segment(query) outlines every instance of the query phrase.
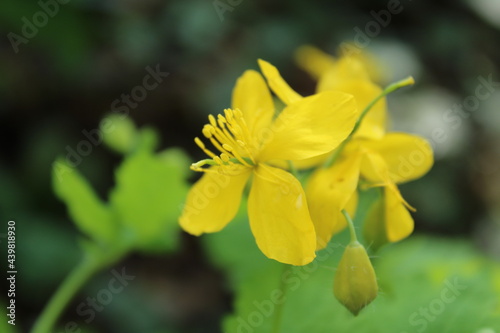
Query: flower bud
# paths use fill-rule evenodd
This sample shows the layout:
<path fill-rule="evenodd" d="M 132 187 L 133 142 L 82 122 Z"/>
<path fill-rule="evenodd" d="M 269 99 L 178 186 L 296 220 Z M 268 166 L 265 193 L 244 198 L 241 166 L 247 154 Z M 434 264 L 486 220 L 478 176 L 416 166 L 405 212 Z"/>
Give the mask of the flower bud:
<path fill-rule="evenodd" d="M 367 305 L 374 300 L 377 295 L 378 287 L 375 273 L 364 246 L 357 241 L 353 241 L 347 246 L 339 264 L 334 280 L 334 295 L 346 308 L 356 315 Z"/>
<path fill-rule="evenodd" d="M 125 154 L 131 151 L 134 147 L 134 145 L 138 137 L 138 132 L 133 122 L 122 115 L 113 115 L 108 116 L 101 121 L 100 128 L 104 143 L 109 147 L 117 152 Z"/>

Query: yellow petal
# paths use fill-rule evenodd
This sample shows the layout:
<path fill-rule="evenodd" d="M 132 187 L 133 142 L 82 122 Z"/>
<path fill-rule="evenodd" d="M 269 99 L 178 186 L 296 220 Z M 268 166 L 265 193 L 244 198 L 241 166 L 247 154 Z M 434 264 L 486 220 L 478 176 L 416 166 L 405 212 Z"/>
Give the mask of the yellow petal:
<path fill-rule="evenodd" d="M 258 62 L 262 72 L 266 78 L 268 82 L 269 86 L 276 95 L 287 105 L 295 102 L 303 98 L 291 88 L 281 76 L 279 72 L 276 67 L 267 62 L 263 60 L 259 59 Z"/>
<path fill-rule="evenodd" d="M 348 204 L 354 195 L 354 208 L 356 203 L 357 195 L 355 195 L 359 177 L 361 157 L 359 154 L 348 158 L 339 159 L 332 167 L 326 169 L 320 168 L 315 171 L 309 180 L 307 185 L 306 192 L 311 218 L 314 224 L 317 236 L 317 250 L 324 248 L 328 243 L 333 235 L 343 229 L 346 225 L 345 219 L 341 212 Z M 352 217 L 353 206 L 352 202 L 349 208 Z"/>
<path fill-rule="evenodd" d="M 318 83 L 317 92 L 336 90 L 338 89 L 338 86 L 344 82 L 351 80 L 355 80 L 370 81 L 369 75 L 363 63 L 358 60 L 353 58 L 343 57 L 337 61 L 336 65 L 328 70 L 321 78 Z"/>
<path fill-rule="evenodd" d="M 356 46 L 355 43 L 350 42 L 346 43 L 345 42 L 340 45 L 339 52 L 344 58 L 348 58 L 355 59 L 363 64 L 370 77 L 372 81 L 379 83 L 385 82 L 390 75 L 390 69 L 386 68 L 374 55 L 361 48 Z"/>
<path fill-rule="evenodd" d="M 194 235 L 199 235 L 203 233 L 217 232 L 224 228 L 234 217 L 238 210 L 245 185 L 251 173 L 251 169 L 240 166 L 236 166 L 231 174 L 226 174 L 218 173 L 215 167 L 209 170 L 214 172 L 206 172 L 199 181 L 193 185 L 189 193 L 181 216 L 179 220 L 182 228 L 187 232 Z"/>
<path fill-rule="evenodd" d="M 332 152 L 327 152 L 327 153 L 315 156 L 311 158 L 306 159 L 297 161 L 294 161 L 296 169 L 302 170 L 309 169 L 320 165 L 324 163 L 329 157 L 331 153 Z"/>
<path fill-rule="evenodd" d="M 387 122 L 387 114 L 386 99 L 382 98 L 373 106 L 363 120 L 359 128 L 353 138 L 381 139 L 385 133 Z M 371 82 L 366 80 L 347 80 L 338 84 L 335 90 L 341 91 L 353 95 L 358 106 L 358 110 L 360 114 L 374 99 L 382 93 L 382 89 L 378 86 Z"/>
<path fill-rule="evenodd" d="M 293 161 L 294 167 L 298 170 L 303 170 L 310 169 L 323 164 L 327 160 L 331 154 L 331 152 L 323 154 L 310 158 L 302 160 L 297 161 Z M 289 165 L 288 161 L 280 160 L 271 160 L 266 163 L 278 167 L 282 169 L 289 170 Z"/>
<path fill-rule="evenodd" d="M 429 171 L 433 164 L 433 153 L 430 144 L 424 139 L 418 136 L 402 133 L 389 133 L 380 140 L 365 141 L 364 147 L 377 152 L 382 157 L 386 164 L 392 181 L 396 183 L 401 183 L 416 179 L 421 177 Z"/>
<path fill-rule="evenodd" d="M 387 235 L 387 239 L 391 242 L 397 242 L 409 236 L 414 231 L 414 221 L 406 207 L 400 193 L 396 186 L 389 186 L 384 189 L 385 199 L 385 222 Z"/>
<path fill-rule="evenodd" d="M 258 72 L 251 70 L 247 70 L 237 81 L 232 93 L 232 109 L 239 108 L 242 112 L 252 138 L 259 139 L 265 129 L 270 125 L 274 115 L 274 105 L 272 97 L 263 77 Z"/>
<path fill-rule="evenodd" d="M 389 171 L 387 165 L 385 161 L 380 154 L 374 151 L 365 150 L 363 160 L 361 164 L 361 173 L 363 177 L 367 180 L 372 183 L 378 184 L 379 186 L 386 185 L 392 183 L 389 175 Z M 366 140 L 366 142 L 363 142 L 363 147 L 364 147 L 369 140 Z"/>
<path fill-rule="evenodd" d="M 267 257 L 283 263 L 295 265 L 306 265 L 315 258 L 316 238 L 314 227 L 309 215 L 305 194 L 299 181 L 288 172 L 259 163 L 255 170 L 253 182 L 248 201 L 248 211 L 251 228 L 259 248 Z"/>
<path fill-rule="evenodd" d="M 276 159 L 291 160 L 295 161 L 309 158 L 329 152 L 336 148 L 349 134 L 352 130 L 357 117 L 357 109 L 353 96 L 339 92 L 325 92 L 304 98 L 288 106 L 283 110 L 270 128 L 268 139 L 263 145 L 261 153 L 257 158 L 261 161 Z"/>
<path fill-rule="evenodd" d="M 315 47 L 307 45 L 304 45 L 297 49 L 295 53 L 295 58 L 298 65 L 304 70 L 310 74 L 313 78 L 318 79 L 328 70 L 334 66 L 336 62 L 335 63 L 335 58 Z"/>
<path fill-rule="evenodd" d="M 385 218 L 385 208 L 384 189 L 370 189 L 378 195 L 371 199 L 371 204 L 367 206 L 365 214 L 363 229 L 363 236 L 372 251 L 377 251 L 381 247 L 389 242 L 387 236 Z"/>

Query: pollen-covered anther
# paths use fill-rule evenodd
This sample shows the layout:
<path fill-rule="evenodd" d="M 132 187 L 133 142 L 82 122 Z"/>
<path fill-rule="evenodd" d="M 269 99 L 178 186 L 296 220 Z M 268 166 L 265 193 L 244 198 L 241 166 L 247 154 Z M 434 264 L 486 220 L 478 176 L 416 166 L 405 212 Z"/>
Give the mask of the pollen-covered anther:
<path fill-rule="evenodd" d="M 196 136 L 194 140 L 195 142 L 202 150 L 206 148 L 203 142 L 197 137 Z"/>
<path fill-rule="evenodd" d="M 234 151 L 233 147 L 227 144 L 223 144 L 222 146 L 226 151 L 230 152 Z"/>
<path fill-rule="evenodd" d="M 233 119 L 233 110 L 231 109 L 226 109 L 224 110 L 225 116 L 228 122 L 231 122 Z"/>
<path fill-rule="evenodd" d="M 207 124 L 207 125 L 204 126 L 202 130 L 203 135 L 207 138 L 211 138 L 213 134 L 214 130 L 212 126 Z"/>
<path fill-rule="evenodd" d="M 213 115 L 209 115 L 208 117 L 209 121 L 212 126 L 217 127 L 217 123 L 215 117 Z"/>
<path fill-rule="evenodd" d="M 214 156 L 213 159 L 218 165 L 224 165 L 224 163 L 222 159 L 218 156 Z"/>
<path fill-rule="evenodd" d="M 237 109 L 233 110 L 234 115 L 239 118 L 239 119 L 244 121 L 243 117 L 242 119 L 243 115 L 243 114 L 240 109 L 236 108 Z"/>
<path fill-rule="evenodd" d="M 197 137 L 194 140 L 195 142 L 202 151 L 210 157 L 213 158 L 216 156 L 213 152 L 206 148 L 205 144 Z"/>
<path fill-rule="evenodd" d="M 218 121 L 223 123 L 227 123 L 227 122 L 224 116 L 220 114 L 218 114 Z"/>
<path fill-rule="evenodd" d="M 198 138 L 195 139 L 196 144 L 212 159 L 213 163 L 206 163 L 214 166 L 227 167 L 235 164 L 239 164 L 250 167 L 256 163 L 248 146 L 252 144 L 252 138 L 243 117 L 243 113 L 239 110 L 225 109 L 223 114 L 220 114 L 216 117 L 212 115 L 208 116 L 209 123 L 204 126 L 202 130 L 204 137 L 208 139 L 217 151 L 217 155 L 207 149 L 204 143 Z M 194 166 L 197 171 L 212 172 L 209 168 L 201 168 L 201 165 Z"/>

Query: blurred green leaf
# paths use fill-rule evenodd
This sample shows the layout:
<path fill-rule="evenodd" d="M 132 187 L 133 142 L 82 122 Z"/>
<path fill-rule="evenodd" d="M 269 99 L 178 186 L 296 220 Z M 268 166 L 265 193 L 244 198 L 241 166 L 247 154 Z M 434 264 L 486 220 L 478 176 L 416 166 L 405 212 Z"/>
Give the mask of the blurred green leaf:
<path fill-rule="evenodd" d="M 431 238 L 415 237 L 403 242 L 386 247 L 380 251 L 380 257 L 373 260 L 381 291 L 377 299 L 355 318 L 333 297 L 333 276 L 344 248 L 335 242 L 347 243 L 347 232 L 337 235 L 325 250 L 319 252 L 315 262 L 302 267 L 286 266 L 263 257 L 258 251 L 247 223 L 241 218 L 229 224 L 222 232 L 204 237 L 209 255 L 213 262 L 227 271 L 236 295 L 234 306 L 235 313 L 227 317 L 224 323 L 224 332 L 280 332 L 284 333 L 305 332 L 420 332 L 477 332 L 484 328 L 499 329 L 500 317 L 500 269 L 497 263 L 490 262 L 475 252 L 471 245 L 466 242 Z M 393 315 L 396 308 L 398 315 Z"/>
<path fill-rule="evenodd" d="M 185 177 L 187 177 L 191 174 L 191 170 L 189 168 L 190 163 L 191 165 L 191 160 L 182 149 L 173 147 L 160 152 L 157 155 L 158 159 L 162 160 L 166 164 L 177 167 L 180 171 L 184 173 Z"/>
<path fill-rule="evenodd" d="M 178 161 L 172 162 L 165 161 L 149 152 L 149 147 L 145 147 L 140 151 L 128 156 L 116 172 L 116 186 L 110 196 L 110 202 L 120 221 L 136 235 L 139 249 L 148 250 L 158 250 L 158 245 L 164 249 L 174 249 L 178 243 L 179 229 L 177 219 L 180 211 L 180 207 L 187 191 L 187 187 L 184 177 L 184 169 L 188 166 L 183 166 Z"/>
<path fill-rule="evenodd" d="M 141 129 L 139 133 L 139 138 L 136 147 L 134 147 L 134 151 L 147 151 L 152 152 L 158 147 L 159 141 L 159 136 L 156 130 L 152 128 L 149 127 L 141 128 Z"/>
<path fill-rule="evenodd" d="M 85 178 L 74 168 L 68 165 L 64 159 L 58 159 L 53 166 L 53 188 L 57 196 L 67 205 L 69 213 L 74 222 L 80 230 L 91 238 L 99 242 L 110 243 L 115 239 L 117 228 L 111 211 L 108 206 L 101 201 Z"/>

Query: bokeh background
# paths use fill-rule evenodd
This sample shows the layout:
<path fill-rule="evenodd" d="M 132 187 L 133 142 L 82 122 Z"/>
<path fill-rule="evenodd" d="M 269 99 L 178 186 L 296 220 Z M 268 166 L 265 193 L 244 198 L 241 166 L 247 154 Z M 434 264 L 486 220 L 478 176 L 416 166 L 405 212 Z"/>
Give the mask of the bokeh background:
<path fill-rule="evenodd" d="M 306 95 L 314 91 L 315 82 L 294 63 L 294 52 L 300 45 L 311 44 L 335 55 L 341 42 L 356 40 L 374 18 L 372 13 L 387 9 L 389 1 L 279 1 L 245 0 L 239 1 L 75 0 L 59 5 L 58 12 L 29 39 L 14 48 L 8 33 L 22 34 L 24 16 L 30 20 L 42 7 L 36 1 L 3 0 L 0 9 L 0 131 L 2 138 L 0 157 L 0 233 L 5 232 L 8 219 L 16 220 L 18 230 L 18 327 L 20 332 L 27 331 L 51 294 L 80 256 L 76 241 L 78 233 L 68 216 L 65 207 L 54 195 L 51 186 L 51 167 L 57 156 L 64 156 L 86 138 L 83 133 L 97 128 L 102 117 L 110 112 L 113 101 L 143 82 L 148 66 L 170 74 L 129 112 L 129 116 L 138 126 L 149 125 L 159 130 L 162 148 L 176 146 L 185 149 L 195 161 L 202 156 L 193 143 L 209 113 L 217 113 L 230 105 L 231 91 L 237 77 L 249 68 L 257 69 L 257 58 L 268 60 L 278 67 L 287 81 L 299 92 Z M 469 239 L 484 255 L 500 260 L 500 83 L 492 86 L 493 92 L 472 112 L 466 112 L 453 122 L 446 118 L 454 107 L 474 95 L 482 79 L 500 82 L 500 2 L 493 0 L 448 0 L 424 1 L 400 0 L 401 12 L 391 16 L 390 22 L 363 45 L 383 64 L 387 83 L 413 74 L 418 84 L 391 95 L 388 99 L 393 128 L 423 135 L 431 141 L 436 153 L 436 165 L 423 179 L 400 187 L 403 194 L 415 208 L 416 233 Z M 138 282 L 121 294 L 85 329 L 106 332 L 153 332 L 165 327 L 181 332 L 219 332 L 219 320 L 231 310 L 233 296 L 226 286 L 224 275 L 207 261 L 198 239 L 183 234 L 182 248 L 175 254 L 148 256 L 133 254 L 120 264 L 139 277 Z M 98 144 L 77 166 L 104 199 L 113 184 L 113 171 L 120 162 L 120 156 Z M 109 269 L 97 276 L 78 296 L 64 315 L 64 320 L 79 319 L 72 309 L 84 298 L 111 277 Z M 438 141 L 433 133 L 437 128 L 443 133 Z"/>

